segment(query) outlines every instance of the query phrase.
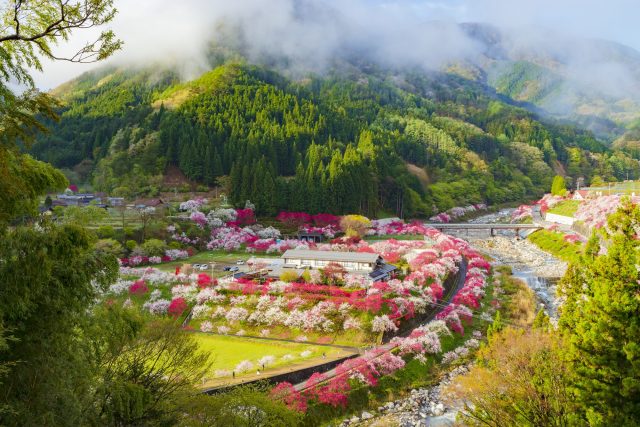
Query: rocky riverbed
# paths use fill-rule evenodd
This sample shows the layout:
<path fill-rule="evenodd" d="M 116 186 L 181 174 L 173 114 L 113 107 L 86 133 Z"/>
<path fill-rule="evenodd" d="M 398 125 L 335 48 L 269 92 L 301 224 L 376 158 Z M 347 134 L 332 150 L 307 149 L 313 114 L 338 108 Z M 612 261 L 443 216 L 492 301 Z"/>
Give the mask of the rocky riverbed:
<path fill-rule="evenodd" d="M 468 240 L 477 248 L 493 257 L 497 263 L 504 264 L 512 266 L 514 270 L 529 270 L 538 277 L 549 278 L 553 279 L 562 277 L 566 271 L 567 267 L 566 263 L 558 260 L 547 253 L 541 250 L 535 245 L 527 240 L 517 240 L 512 237 L 504 236 L 499 236 L 486 238 L 470 236 Z"/>
<path fill-rule="evenodd" d="M 457 376 L 468 372 L 468 367 L 463 365 L 455 368 L 445 375 L 437 386 L 429 388 L 413 389 L 408 397 L 391 402 L 379 407 L 375 416 L 367 411 L 362 412 L 359 416 L 355 416 L 342 422 L 341 427 L 353 426 L 382 427 L 392 426 L 405 427 L 413 427 L 428 426 L 432 427 L 453 425 L 458 408 L 447 407 L 441 399 L 441 388 L 446 387 Z"/>

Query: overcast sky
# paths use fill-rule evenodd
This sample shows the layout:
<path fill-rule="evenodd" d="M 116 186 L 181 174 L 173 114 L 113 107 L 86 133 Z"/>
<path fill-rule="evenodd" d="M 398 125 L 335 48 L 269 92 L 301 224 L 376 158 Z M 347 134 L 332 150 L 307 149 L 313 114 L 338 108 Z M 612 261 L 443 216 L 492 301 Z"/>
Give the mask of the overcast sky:
<path fill-rule="evenodd" d="M 619 42 L 640 50 L 640 0 L 302 0 L 311 3 L 326 4 L 345 13 L 349 21 L 358 21 L 359 29 L 369 25 L 386 28 L 377 36 L 387 38 L 399 38 L 388 45 L 392 48 L 420 35 L 406 32 L 404 22 L 437 20 L 449 22 L 485 22 L 507 27 L 547 30 L 571 36 L 606 39 Z M 195 62 L 206 41 L 213 36 L 216 23 L 228 17 L 241 16 L 244 24 L 278 32 L 288 24 L 286 15 L 290 13 L 296 0 L 116 0 L 119 13 L 110 26 L 125 43 L 123 50 L 114 57 L 114 62 L 134 59 L 146 61 L 176 54 Z M 56 86 L 95 66 L 60 62 L 44 64 L 45 72 L 34 75 L 39 88 L 46 90 Z M 354 32 L 339 32 L 334 24 L 329 31 L 321 31 L 325 21 L 317 21 L 315 30 L 309 27 L 309 39 L 340 37 Z M 62 52 L 91 39 L 91 34 L 85 31 L 76 33 L 69 46 L 60 46 Z M 267 42 L 282 44 L 294 50 L 299 45 L 297 40 L 285 40 L 287 33 L 281 33 L 279 41 Z M 297 34 L 308 34 L 304 25 Z M 463 44 L 454 46 L 463 50 Z M 381 50 L 380 54 L 389 53 Z"/>

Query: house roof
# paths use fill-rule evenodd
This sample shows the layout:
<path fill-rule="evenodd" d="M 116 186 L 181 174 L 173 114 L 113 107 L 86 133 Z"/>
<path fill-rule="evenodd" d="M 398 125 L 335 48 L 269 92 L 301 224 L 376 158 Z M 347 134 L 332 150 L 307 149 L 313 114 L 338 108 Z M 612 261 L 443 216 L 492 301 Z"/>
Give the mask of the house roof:
<path fill-rule="evenodd" d="M 374 253 L 341 252 L 333 251 L 294 250 L 288 250 L 280 257 L 284 259 L 303 259 L 307 260 L 330 261 L 354 262 L 367 263 L 374 263 L 379 259 L 379 255 Z"/>
<path fill-rule="evenodd" d="M 397 268 L 396 266 L 389 264 L 382 264 L 381 266 L 377 268 L 369 274 L 370 278 L 375 281 L 385 277 L 386 276 L 391 272 L 395 271 Z"/>

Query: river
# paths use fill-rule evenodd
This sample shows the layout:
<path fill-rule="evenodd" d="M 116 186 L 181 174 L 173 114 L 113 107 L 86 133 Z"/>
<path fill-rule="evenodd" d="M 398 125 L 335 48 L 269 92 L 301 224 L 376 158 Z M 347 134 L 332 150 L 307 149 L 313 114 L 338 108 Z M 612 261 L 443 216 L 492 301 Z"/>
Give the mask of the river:
<path fill-rule="evenodd" d="M 556 296 L 556 283 L 563 276 L 567 268 L 566 264 L 543 251 L 525 239 L 517 239 L 514 231 L 502 230 L 496 231 L 496 236 L 491 236 L 489 231 L 464 231 L 450 233 L 469 241 L 474 247 L 491 257 L 493 265 L 508 265 L 512 268 L 513 276 L 524 281 L 534 292 L 540 306 L 549 316 L 553 324 L 557 322 L 559 300 Z M 402 427 L 417 426 L 442 427 L 455 425 L 456 415 L 462 403 L 452 405 L 438 412 L 438 416 L 434 416 L 433 408 L 427 408 L 440 403 L 440 387 L 450 382 L 455 375 L 464 374 L 467 366 L 459 366 L 444 376 L 438 385 L 427 389 L 412 390 L 411 396 L 395 402 L 396 408 L 391 415 L 373 417 L 366 425 L 370 427 L 380 427 L 388 425 L 397 425 Z M 513 209 L 505 209 L 498 212 L 482 216 L 469 221 L 473 223 L 492 223 L 509 222 Z"/>
<path fill-rule="evenodd" d="M 556 296 L 556 286 L 559 279 L 565 274 L 567 267 L 566 263 L 543 251 L 526 239 L 517 239 L 513 231 L 502 230 L 497 232 L 495 237 L 488 236 L 488 232 L 480 232 L 475 235 L 459 236 L 467 240 L 476 248 L 489 255 L 494 259 L 493 263 L 497 265 L 508 265 L 512 268 L 514 277 L 521 279 L 534 291 L 539 303 L 549 316 L 553 322 L 557 321 L 558 309 L 560 301 Z M 508 222 L 513 209 L 505 209 L 495 213 L 476 218 L 469 222 L 482 223 Z"/>

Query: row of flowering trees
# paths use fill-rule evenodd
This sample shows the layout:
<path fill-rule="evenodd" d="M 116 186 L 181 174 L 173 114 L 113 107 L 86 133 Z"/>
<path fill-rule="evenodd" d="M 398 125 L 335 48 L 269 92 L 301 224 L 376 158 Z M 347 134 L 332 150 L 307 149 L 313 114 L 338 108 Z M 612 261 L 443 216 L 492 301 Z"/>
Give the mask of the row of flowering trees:
<path fill-rule="evenodd" d="M 364 336 L 371 340 L 385 332 L 397 330 L 402 321 L 424 312 L 432 304 L 440 301 L 443 294 L 443 281 L 449 275 L 456 273 L 463 258 L 467 260 L 467 270 L 464 285 L 447 308 L 438 315 L 438 319 L 413 331 L 406 337 L 396 337 L 387 345 L 374 348 L 362 356 L 339 365 L 334 376 L 328 379 L 317 375 L 310 378 L 304 393 L 294 393 L 290 385 L 278 385 L 272 393 L 294 408 L 304 409 L 310 400 L 336 406 L 346 404 L 349 389 L 359 383 L 374 385 L 379 377 L 396 371 L 412 358 L 422 361 L 429 355 L 441 352 L 440 338 L 443 334 L 462 333 L 484 293 L 489 264 L 464 241 L 451 237 L 423 225 L 389 221 L 372 223 L 373 234 L 392 234 L 421 233 L 425 240 L 415 241 L 388 240 L 370 244 L 354 237 L 313 246 L 319 250 L 375 252 L 388 259 L 405 260 L 410 270 L 404 279 L 373 283 L 359 279 L 345 279 L 346 286 L 340 287 L 320 284 L 318 275 L 310 276 L 307 282 L 286 283 L 279 281 L 260 283 L 250 280 L 216 280 L 205 274 L 168 274 L 151 268 L 145 269 L 122 267 L 122 273 L 135 278 L 129 281 L 122 279 L 110 288 L 111 295 L 127 296 L 124 305 L 139 305 L 153 315 L 184 316 L 190 310 L 192 319 L 190 325 L 204 331 L 224 334 L 274 336 L 285 330 L 293 331 L 299 341 L 331 339 L 337 335 Z"/>
<path fill-rule="evenodd" d="M 442 212 L 428 219 L 433 222 L 444 223 L 448 223 L 454 220 L 458 219 L 467 215 L 473 213 L 486 210 L 487 208 L 486 204 L 475 204 L 462 207 L 456 207 L 452 208 L 445 212 Z"/>
<path fill-rule="evenodd" d="M 468 259 L 468 267 L 464 285 L 450 304 L 437 316 L 436 320 L 415 329 L 407 337 L 394 337 L 389 344 L 377 347 L 368 351 L 362 356 L 344 362 L 337 367 L 332 376 L 315 373 L 306 382 L 300 391 L 291 384 L 285 382 L 277 384 L 271 391 L 272 398 L 280 400 L 293 410 L 304 412 L 311 401 L 336 407 L 347 405 L 349 392 L 356 386 L 375 386 L 380 377 L 391 374 L 404 367 L 408 360 L 413 359 L 426 364 L 428 355 L 434 355 L 442 351 L 440 337 L 454 333 L 464 334 L 464 324 L 470 322 L 474 311 L 479 307 L 481 298 L 484 296 L 490 265 L 464 242 L 457 239 L 444 239 L 431 231 L 430 237 L 437 239 L 441 250 L 450 251 L 457 250 L 459 255 Z M 453 360 L 479 345 L 478 339 L 481 335 L 474 333 L 474 337 L 455 351 L 446 354 L 447 361 Z M 429 261 L 434 254 L 428 253 L 415 258 L 412 262 L 420 270 L 428 270 Z"/>
<path fill-rule="evenodd" d="M 189 258 L 187 257 L 193 256 L 193 251 L 189 249 L 185 250 L 177 249 L 168 249 L 163 256 L 132 256 L 128 258 L 120 258 L 120 265 L 127 267 L 133 267 L 153 264 L 157 264 L 179 260 Z"/>

